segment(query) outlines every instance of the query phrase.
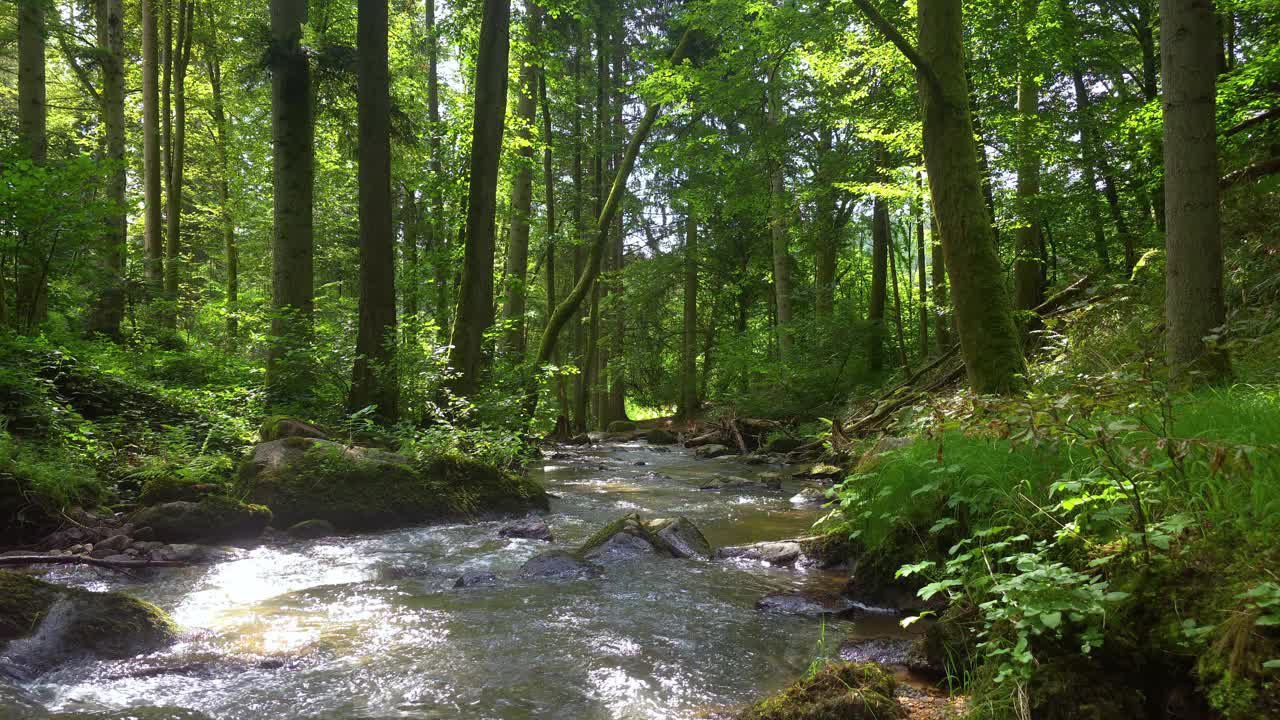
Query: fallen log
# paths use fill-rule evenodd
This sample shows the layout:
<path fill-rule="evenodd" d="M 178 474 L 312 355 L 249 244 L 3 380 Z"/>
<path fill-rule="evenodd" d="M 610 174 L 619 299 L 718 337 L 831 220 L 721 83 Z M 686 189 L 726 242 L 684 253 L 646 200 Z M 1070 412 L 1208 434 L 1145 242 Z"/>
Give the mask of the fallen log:
<path fill-rule="evenodd" d="M 143 560 L 109 560 L 80 555 L 57 555 L 53 556 L 41 555 L 21 555 L 15 556 L 0 557 L 0 566 L 32 565 L 43 564 L 83 564 L 98 567 L 123 570 L 158 567 L 189 567 L 191 563 L 183 561 Z"/>

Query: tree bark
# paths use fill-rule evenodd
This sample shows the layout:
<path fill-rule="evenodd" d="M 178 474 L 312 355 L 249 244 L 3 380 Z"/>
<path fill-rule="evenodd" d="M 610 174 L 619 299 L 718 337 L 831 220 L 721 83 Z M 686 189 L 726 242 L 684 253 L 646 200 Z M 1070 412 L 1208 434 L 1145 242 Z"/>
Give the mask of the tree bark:
<path fill-rule="evenodd" d="M 1227 352 L 1205 340 L 1224 326 L 1223 261 L 1219 222 L 1215 107 L 1216 93 L 1214 8 L 1212 0 L 1161 0 L 1161 57 L 1164 81 L 1163 96 L 1166 236 L 1166 305 L 1168 361 L 1175 376 L 1190 383 L 1218 380 L 1230 374 Z"/>
<path fill-rule="evenodd" d="M 899 284 L 899 275 L 896 265 L 896 249 L 891 231 L 887 234 L 890 275 L 892 283 L 895 317 L 895 324 L 900 364 L 904 369 L 910 367 L 905 342 L 905 334 L 902 305 Z"/>
<path fill-rule="evenodd" d="M 924 221 L 923 198 L 917 198 L 915 207 L 916 219 L 915 226 L 917 265 L 919 285 L 919 333 L 918 337 L 919 353 L 922 359 L 929 354 L 929 318 Z M 923 192 L 923 178 L 921 173 L 917 172 L 917 190 Z"/>
<path fill-rule="evenodd" d="M 1077 126 L 1080 134 L 1082 179 L 1084 186 L 1084 194 L 1088 208 L 1089 220 L 1095 248 L 1101 266 L 1105 271 L 1110 265 L 1109 249 L 1104 229 L 1102 211 L 1097 196 L 1097 169 L 1099 152 L 1094 134 L 1093 120 L 1090 113 L 1089 91 L 1084 82 L 1083 74 L 1078 65 L 1072 68 L 1072 77 L 1076 101 L 1075 105 Z"/>
<path fill-rule="evenodd" d="M 611 268 L 614 274 L 608 287 L 610 294 L 616 296 L 608 305 L 612 315 L 611 338 L 609 344 L 609 356 L 612 361 L 608 365 L 606 394 L 602 419 L 602 424 L 606 429 L 610 422 L 629 420 L 625 406 L 625 378 L 624 363 L 618 362 L 625 356 L 626 320 L 622 271 L 625 264 L 625 245 L 624 236 L 625 206 L 621 204 L 613 220 L 613 243 Z M 612 166 L 615 171 L 620 164 L 621 142 L 625 134 L 623 115 L 624 98 L 621 91 L 623 80 L 623 60 L 626 54 L 623 38 L 623 27 L 621 19 L 617 17 L 613 31 L 612 74 L 610 84 L 613 114 L 611 138 L 613 150 Z"/>
<path fill-rule="evenodd" d="M 525 57 L 521 63 L 516 114 L 516 133 L 519 139 L 517 154 L 518 163 L 512 183 L 509 220 L 511 229 L 506 262 L 506 293 L 503 316 L 507 326 L 505 336 L 506 350 L 518 361 L 523 359 L 526 343 L 525 330 L 528 260 L 532 199 L 534 152 L 531 131 L 536 121 L 538 72 L 533 57 Z M 540 40 L 543 10 L 536 3 L 527 2 L 526 40 L 530 47 L 530 54 L 536 53 Z"/>
<path fill-rule="evenodd" d="M 159 118 L 159 67 L 157 27 L 157 11 L 160 0 L 140 0 L 142 33 L 143 77 L 143 154 L 145 279 L 152 295 L 161 288 L 163 280 L 162 177 L 161 140 Z"/>
<path fill-rule="evenodd" d="M 430 178 L 428 189 L 430 212 L 425 225 L 425 246 L 431 255 L 433 278 L 436 293 L 433 302 L 433 317 L 437 327 L 438 336 L 443 340 L 448 340 L 450 307 L 448 248 L 448 233 L 444 221 L 444 200 L 441 185 L 443 178 L 441 158 L 441 119 L 439 105 L 439 88 L 438 69 L 439 41 L 435 18 L 435 0 L 425 0 L 425 30 L 427 35 L 428 73 L 427 93 L 428 97 L 429 143 L 430 158 L 429 162 Z"/>
<path fill-rule="evenodd" d="M 792 318 L 790 276 L 788 205 L 785 195 L 785 166 L 781 147 L 784 141 L 779 135 L 780 118 L 782 104 L 775 71 L 770 73 L 766 96 L 765 120 L 775 149 L 769 159 L 770 211 L 769 215 L 776 317 L 780 361 L 784 364 L 791 358 L 793 343 L 790 325 Z"/>
<path fill-rule="evenodd" d="M 572 71 L 574 79 L 574 112 L 572 134 L 574 144 L 573 173 L 574 194 L 573 199 L 573 223 L 575 235 L 573 244 L 574 278 L 581 277 L 585 268 L 586 258 L 585 242 L 588 236 L 583 217 L 585 192 L 583 133 L 582 128 L 584 100 L 581 93 L 582 79 L 582 51 L 581 30 L 572 56 Z M 573 427 L 576 432 L 585 432 L 587 427 L 586 398 L 587 391 L 585 358 L 586 352 L 582 313 L 577 313 L 572 332 L 573 349 L 577 359 L 579 372 L 574 375 L 573 400 Z"/>
<path fill-rule="evenodd" d="M 403 193 L 403 199 L 400 218 L 402 238 L 402 254 L 404 265 L 404 276 L 401 281 L 403 301 L 403 315 L 401 325 L 405 343 L 411 346 L 415 343 L 419 312 L 419 290 L 422 284 L 421 279 L 419 248 L 419 206 L 416 190 L 406 189 Z"/>
<path fill-rule="evenodd" d="M 931 256 L 935 335 L 938 354 L 946 352 L 952 345 L 950 329 L 951 324 L 948 299 L 947 276 L 941 238 L 939 233 L 935 213 L 931 218 Z"/>
<path fill-rule="evenodd" d="M 308 359 L 313 309 L 313 240 L 314 124 L 310 65 L 305 51 L 301 46 L 302 26 L 307 22 L 307 0 L 271 0 L 272 42 L 272 75 L 273 197 L 273 247 L 272 339 L 268 356 L 267 383 L 269 406 L 308 396 L 311 389 L 311 367 Z"/>
<path fill-rule="evenodd" d="M 217 24 L 210 10 L 210 21 L 206 33 L 205 62 L 212 95 L 212 115 L 214 126 L 218 168 L 217 190 L 219 207 L 219 223 L 223 240 L 226 269 L 225 289 L 226 295 L 226 333 L 229 341 L 234 342 L 239 334 L 239 268 L 238 245 L 230 206 L 228 146 L 229 138 L 221 71 L 221 50 L 218 40 Z"/>
<path fill-rule="evenodd" d="M 390 106 L 388 60 L 388 0 L 359 0 L 357 30 L 358 76 L 358 121 L 360 256 L 360 285 L 359 314 L 356 350 L 348 409 L 353 412 L 371 405 L 376 406 L 376 416 L 386 423 L 393 423 L 398 417 L 399 386 L 395 362 L 396 334 L 395 250 L 390 177 Z"/>
<path fill-rule="evenodd" d="M 884 343 L 885 335 L 884 320 L 887 296 L 888 251 L 890 227 L 887 207 L 880 195 L 873 198 L 872 237 L 872 278 L 867 318 L 869 323 L 868 348 L 867 352 L 868 368 L 871 373 L 878 373 L 884 369 Z"/>
<path fill-rule="evenodd" d="M 1040 260 L 1043 241 L 1038 207 L 1040 188 L 1040 157 L 1037 134 L 1039 118 L 1039 90 L 1038 65 L 1035 61 L 1033 43 L 1027 30 L 1040 0 L 1022 0 L 1023 47 L 1019 65 L 1019 79 L 1017 95 L 1017 126 L 1018 166 L 1016 186 L 1019 225 L 1015 235 L 1014 300 L 1015 309 L 1023 311 L 1033 309 L 1043 300 L 1045 272 Z"/>
<path fill-rule="evenodd" d="M 106 198 L 111 208 L 105 223 L 108 227 L 101 238 L 102 246 L 99 258 L 103 284 L 89 319 L 88 334 L 120 339 L 125 304 L 124 263 L 127 252 L 127 216 L 126 197 L 127 173 L 124 100 L 125 96 L 124 40 L 122 0 L 95 0 L 97 41 L 102 75 L 101 107 L 105 133 L 104 156 L 107 165 Z"/>
<path fill-rule="evenodd" d="M 484 0 L 475 76 L 474 113 L 463 272 L 459 290 L 458 313 L 453 326 L 449 366 L 457 375 L 453 385 L 454 393 L 469 398 L 478 390 L 480 374 L 484 365 L 483 352 L 484 335 L 493 322 L 493 315 L 496 193 L 506 104 L 509 40 L 510 0 Z"/>
<path fill-rule="evenodd" d="M 680 398 L 677 416 L 685 420 L 691 420 L 695 418 L 699 409 L 697 378 L 697 317 L 698 271 L 698 234 L 697 223 L 691 207 L 686 222 L 686 240 L 684 250 L 684 275 L 683 318 L 681 351 Z"/>
<path fill-rule="evenodd" d="M 19 0 L 17 10 L 18 78 L 18 117 L 19 133 L 26 155 L 35 166 L 45 165 L 47 156 L 47 118 L 45 48 L 45 3 L 41 0 Z M 15 318 L 22 332 L 33 332 L 45 319 L 47 312 L 47 265 L 36 238 L 28 238 L 21 244 L 29 250 L 19 259 Z"/>
<path fill-rule="evenodd" d="M 171 135 L 168 166 L 168 191 L 166 199 L 165 260 L 164 285 L 165 305 L 162 317 L 164 326 L 172 331 L 176 327 L 178 296 L 180 282 L 181 224 L 185 162 L 186 128 L 186 79 L 191 49 L 194 0 L 179 0 L 176 44 L 172 49 L 172 67 L 173 121 L 165 136 Z"/>
<path fill-rule="evenodd" d="M 830 318 L 833 313 L 837 256 L 836 198 L 830 166 L 833 153 L 833 143 L 832 130 L 824 128 L 819 132 L 818 171 L 815 180 L 817 194 L 815 223 L 817 230 L 815 241 L 815 315 L 820 318 Z"/>

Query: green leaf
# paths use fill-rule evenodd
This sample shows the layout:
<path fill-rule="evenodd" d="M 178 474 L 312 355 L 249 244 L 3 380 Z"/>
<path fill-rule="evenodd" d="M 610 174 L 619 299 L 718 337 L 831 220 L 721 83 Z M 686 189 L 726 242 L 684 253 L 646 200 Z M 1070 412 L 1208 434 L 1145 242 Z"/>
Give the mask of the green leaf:
<path fill-rule="evenodd" d="M 1062 616 L 1061 612 L 1055 611 L 1053 612 L 1043 613 L 1039 616 L 1042 623 L 1049 629 L 1056 629 L 1062 624 Z"/>

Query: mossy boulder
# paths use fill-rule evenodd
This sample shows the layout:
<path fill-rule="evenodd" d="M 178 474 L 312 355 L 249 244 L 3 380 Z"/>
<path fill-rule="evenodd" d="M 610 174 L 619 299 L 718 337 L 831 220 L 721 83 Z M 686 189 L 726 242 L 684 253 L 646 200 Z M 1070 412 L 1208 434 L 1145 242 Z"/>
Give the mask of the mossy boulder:
<path fill-rule="evenodd" d="M 624 560 L 649 555 L 675 557 L 675 553 L 664 539 L 660 538 L 636 513 L 630 513 L 613 521 L 594 534 L 575 551 L 576 556 L 586 560 Z"/>
<path fill-rule="evenodd" d="M 450 455 L 420 461 L 384 450 L 353 446 L 312 438 L 290 437 L 257 445 L 239 470 L 240 484 L 250 500 L 271 507 L 277 527 L 286 527 L 305 520 L 319 519 L 328 521 L 341 531 L 375 530 L 426 522 L 473 517 L 493 513 L 509 514 L 548 508 L 548 498 L 543 486 L 527 477 L 515 475 L 474 459 Z"/>
<path fill-rule="evenodd" d="M 832 665 L 796 682 L 778 694 L 754 705 L 737 715 L 736 720 L 892 720 L 907 717 L 894 696 L 896 682 L 893 676 L 874 663 L 846 663 Z"/>
<path fill-rule="evenodd" d="M 151 527 L 156 540 L 167 543 L 214 542 L 257 537 L 272 521 L 272 513 L 266 506 L 244 503 L 226 496 L 209 496 L 197 502 L 179 501 L 164 503 L 143 509 L 133 516 L 132 521 L 137 527 Z"/>
<path fill-rule="evenodd" d="M 652 445 L 667 445 L 674 444 L 677 440 L 676 435 L 670 431 L 663 428 L 652 428 L 645 434 L 645 438 L 648 443 Z"/>
<path fill-rule="evenodd" d="M 313 438 L 326 440 L 330 437 L 319 427 L 311 423 L 296 418 L 285 416 L 269 416 L 264 420 L 259 429 L 260 441 L 265 442 L 291 437 Z"/>
<path fill-rule="evenodd" d="M 163 646 L 174 639 L 177 630 L 171 619 L 158 607 L 116 591 L 103 593 L 55 585 L 23 574 L 0 571 L 0 646 L 10 658 L 21 660 L 18 664 L 45 671 L 63 660 L 85 655 L 109 659 L 125 658 Z"/>
<path fill-rule="evenodd" d="M 637 429 L 636 423 L 626 420 L 616 420 L 609 423 L 606 428 L 608 432 L 612 433 L 627 432 L 631 432 Z"/>
<path fill-rule="evenodd" d="M 667 549 L 677 557 L 704 560 L 709 560 L 713 554 L 713 549 L 710 543 L 695 524 L 685 517 L 648 520 L 644 522 L 646 530 L 665 543 Z"/>
<path fill-rule="evenodd" d="M 198 502 L 206 497 L 225 494 L 229 488 L 224 484 L 204 481 L 193 481 L 173 475 L 149 479 L 144 483 L 138 496 L 138 503 L 145 506 L 176 501 Z"/>

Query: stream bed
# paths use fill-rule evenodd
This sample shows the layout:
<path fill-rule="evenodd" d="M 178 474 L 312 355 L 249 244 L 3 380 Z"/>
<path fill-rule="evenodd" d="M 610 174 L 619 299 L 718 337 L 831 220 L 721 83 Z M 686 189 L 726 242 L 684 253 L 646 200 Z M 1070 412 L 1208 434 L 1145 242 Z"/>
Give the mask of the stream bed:
<path fill-rule="evenodd" d="M 170 611 L 183 632 L 180 642 L 157 653 L 116 662 L 74 662 L 24 683 L 0 679 L 0 718 L 11 720 L 81 719 L 110 720 L 246 720 L 436 718 L 619 720 L 694 718 L 749 702 L 790 683 L 811 661 L 824 634 L 831 655 L 850 633 L 871 636 L 899 633 L 893 617 L 870 611 L 842 621 L 775 615 L 755 610 L 756 601 L 769 592 L 808 589 L 837 591 L 844 586 L 844 573 L 779 569 L 759 565 L 657 558 L 608 565 L 601 578 L 569 582 L 514 580 L 521 563 L 549 547 L 572 548 L 622 513 L 639 512 L 646 518 L 686 516 L 718 547 L 803 535 L 824 511 L 790 504 L 800 482 L 787 480 L 781 490 L 702 491 L 697 488 L 716 475 L 748 476 L 776 468 L 747 466 L 734 459 L 700 460 L 684 449 L 628 443 L 574 450 L 533 470 L 556 496 L 547 518 L 555 543 L 498 537 L 499 522 L 414 527 L 383 533 L 230 550 L 214 564 L 156 572 L 148 581 L 86 568 L 52 570 L 43 578 L 93 589 L 129 591 Z M 495 587 L 454 588 L 455 579 L 468 572 L 494 572 L 500 579 Z"/>

